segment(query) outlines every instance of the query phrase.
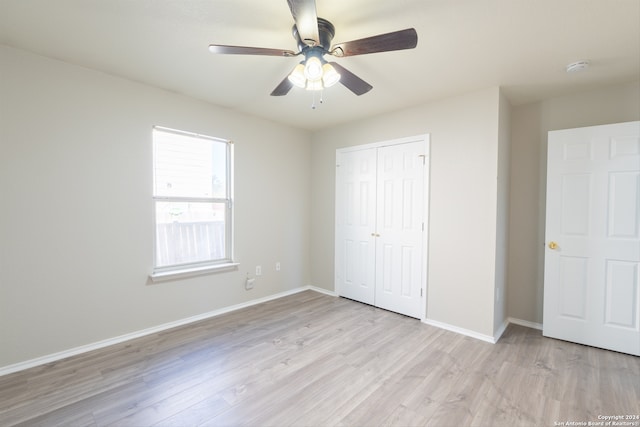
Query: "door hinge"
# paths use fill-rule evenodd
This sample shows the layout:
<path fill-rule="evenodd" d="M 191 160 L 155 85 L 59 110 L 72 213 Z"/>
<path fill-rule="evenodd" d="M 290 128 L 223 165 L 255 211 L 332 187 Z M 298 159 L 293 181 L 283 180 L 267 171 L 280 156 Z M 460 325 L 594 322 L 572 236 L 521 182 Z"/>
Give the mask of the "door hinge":
<path fill-rule="evenodd" d="M 423 232 L 424 232 L 425 228 L 424 222 L 423 222 L 421 227 Z"/>
<path fill-rule="evenodd" d="M 420 292 L 420 296 L 423 297 L 423 290 L 421 287 Z"/>

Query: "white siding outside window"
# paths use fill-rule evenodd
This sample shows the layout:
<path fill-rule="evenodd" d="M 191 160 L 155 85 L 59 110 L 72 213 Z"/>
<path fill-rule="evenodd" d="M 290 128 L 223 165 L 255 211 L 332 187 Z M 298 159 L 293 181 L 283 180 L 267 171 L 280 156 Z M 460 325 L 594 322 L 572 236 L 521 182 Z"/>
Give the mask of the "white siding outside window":
<path fill-rule="evenodd" d="M 155 208 L 155 242 L 153 278 L 184 272 L 203 271 L 232 264 L 232 143 L 227 140 L 159 127 L 153 127 L 153 197 Z"/>

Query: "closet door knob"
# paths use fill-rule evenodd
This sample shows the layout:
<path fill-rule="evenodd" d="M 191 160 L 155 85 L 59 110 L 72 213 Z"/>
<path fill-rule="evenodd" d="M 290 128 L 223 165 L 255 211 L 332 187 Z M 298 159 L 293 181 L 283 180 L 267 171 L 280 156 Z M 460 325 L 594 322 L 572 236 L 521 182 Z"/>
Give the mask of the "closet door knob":
<path fill-rule="evenodd" d="M 556 242 L 552 241 L 548 244 L 549 249 L 550 249 L 554 250 L 558 248 L 558 244 Z"/>

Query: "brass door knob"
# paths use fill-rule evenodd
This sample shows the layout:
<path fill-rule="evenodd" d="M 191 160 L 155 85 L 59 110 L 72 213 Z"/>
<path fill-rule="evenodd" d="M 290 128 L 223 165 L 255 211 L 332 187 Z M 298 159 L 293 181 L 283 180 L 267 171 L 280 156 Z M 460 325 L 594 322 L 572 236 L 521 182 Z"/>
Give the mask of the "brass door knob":
<path fill-rule="evenodd" d="M 557 249 L 558 248 L 558 244 L 556 242 L 552 241 L 550 243 L 549 241 L 548 247 L 553 250 Z"/>

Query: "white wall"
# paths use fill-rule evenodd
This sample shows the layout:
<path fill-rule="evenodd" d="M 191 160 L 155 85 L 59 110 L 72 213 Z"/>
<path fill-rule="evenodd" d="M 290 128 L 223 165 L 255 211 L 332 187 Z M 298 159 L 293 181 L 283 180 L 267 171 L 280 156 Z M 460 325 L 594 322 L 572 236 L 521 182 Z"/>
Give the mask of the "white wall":
<path fill-rule="evenodd" d="M 0 48 L 0 367 L 84 345 L 292 289 L 309 284 L 310 137 L 309 133 L 236 113 L 172 93 L 6 47 Z M 151 129 L 154 124 L 235 140 L 236 163 L 236 252 L 240 270 L 151 285 L 148 278 L 152 265 L 153 226 L 152 221 Z M 243 283 L 247 272 L 254 272 L 257 264 L 262 264 L 264 273 L 252 291 L 244 291 Z M 274 272 L 275 261 L 282 262 L 282 271 Z"/>
<path fill-rule="evenodd" d="M 508 288 L 508 316 L 541 324 L 543 309 L 544 245 L 545 224 L 547 132 L 554 130 L 640 120 L 640 83 L 636 82 L 607 87 L 603 89 L 550 99 L 541 102 L 514 107 L 512 111 L 512 131 L 510 213 Z"/>
<path fill-rule="evenodd" d="M 319 132 L 313 135 L 311 181 L 312 188 L 311 279 L 313 285 L 334 290 L 334 218 L 335 150 L 338 148 L 428 133 L 431 139 L 429 245 L 427 307 L 427 317 L 432 320 L 476 332 L 488 336 L 494 336 L 494 298 L 496 278 L 496 255 L 498 192 L 497 188 L 498 160 L 498 122 L 500 93 L 498 87 L 481 91 L 360 121 Z"/>

